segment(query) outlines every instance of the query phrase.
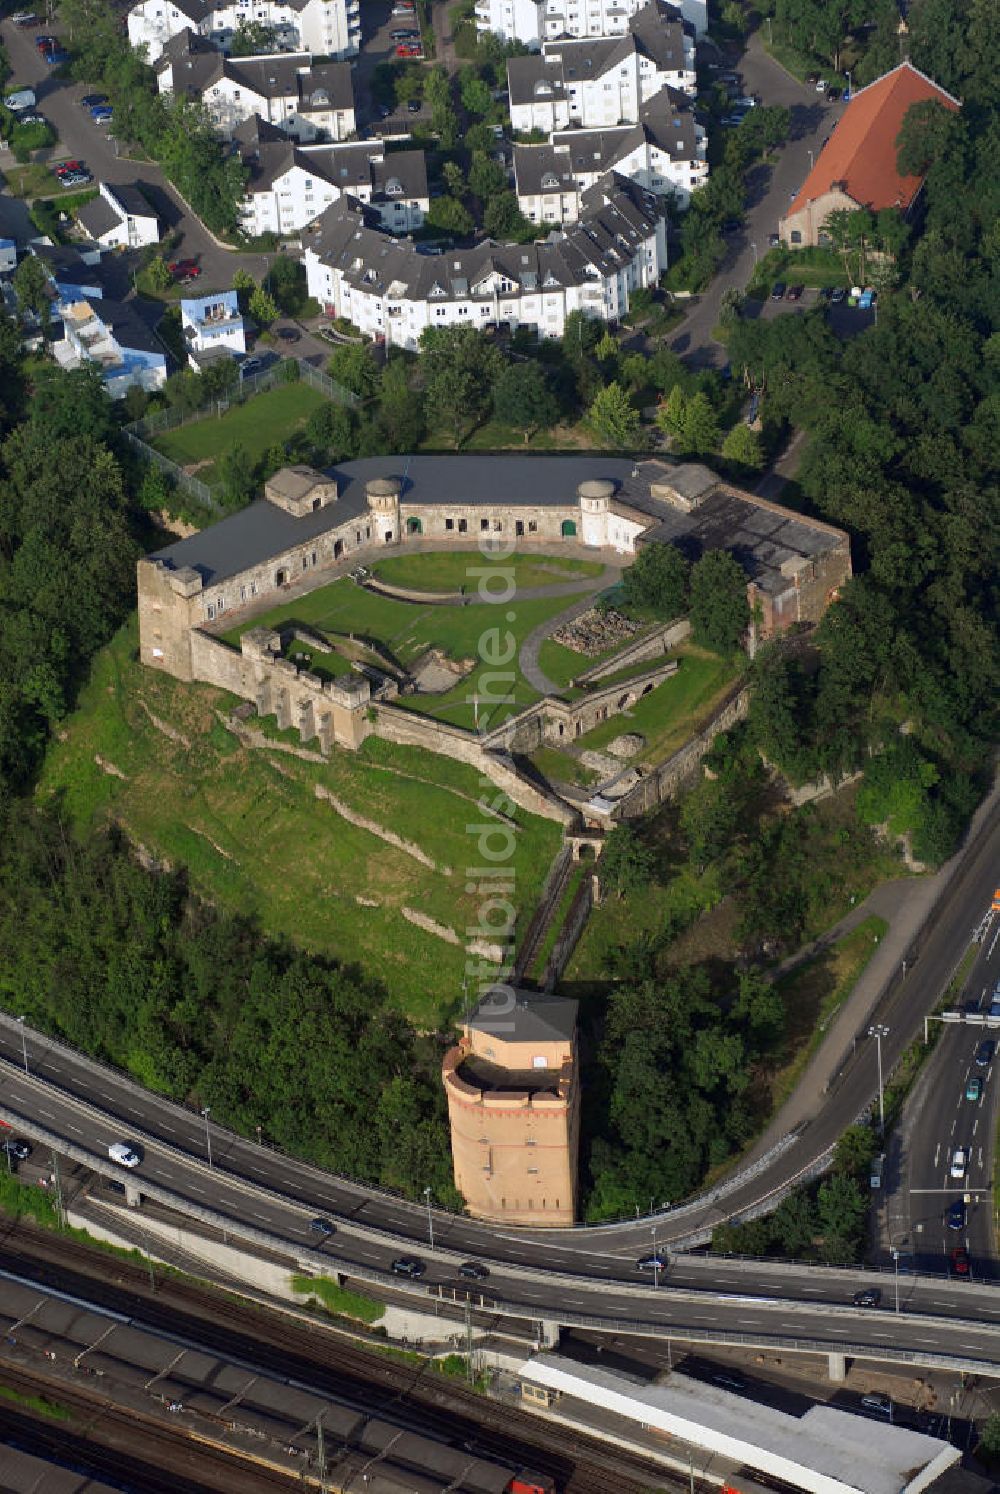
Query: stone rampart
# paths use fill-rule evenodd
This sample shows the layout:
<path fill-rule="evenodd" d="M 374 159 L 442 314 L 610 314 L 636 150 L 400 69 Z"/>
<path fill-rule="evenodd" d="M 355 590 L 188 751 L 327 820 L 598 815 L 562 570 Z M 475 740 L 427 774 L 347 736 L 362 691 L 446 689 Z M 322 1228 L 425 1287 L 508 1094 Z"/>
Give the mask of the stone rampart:
<path fill-rule="evenodd" d="M 746 716 L 749 707 L 750 693 L 748 688 L 742 687 L 726 701 L 706 728 L 663 764 L 642 777 L 636 785 L 615 804 L 611 817 L 616 821 L 636 818 L 654 808 L 670 796 L 678 786 L 695 772 L 702 758 L 708 753 L 717 734 L 724 731 Z"/>
<path fill-rule="evenodd" d="M 691 624 L 686 618 L 659 625 L 616 652 L 613 657 L 595 665 L 575 676 L 573 683 L 577 686 L 588 686 L 611 674 L 616 673 L 641 661 L 668 652 L 689 636 L 691 631 Z"/>

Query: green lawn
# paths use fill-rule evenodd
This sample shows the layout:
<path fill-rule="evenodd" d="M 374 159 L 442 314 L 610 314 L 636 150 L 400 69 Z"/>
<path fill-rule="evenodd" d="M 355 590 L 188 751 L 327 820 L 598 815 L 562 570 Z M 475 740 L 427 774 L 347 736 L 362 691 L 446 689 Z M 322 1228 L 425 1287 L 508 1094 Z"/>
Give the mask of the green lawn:
<path fill-rule="evenodd" d="M 468 595 L 475 595 L 485 572 L 500 570 L 511 578 L 518 590 L 592 579 L 600 575 L 603 569 L 603 562 L 581 560 L 563 555 L 514 554 L 501 561 L 483 557 L 476 547 L 466 552 L 425 552 L 389 557 L 378 561 L 373 568 L 375 575 L 386 583 L 414 590 L 458 593 L 462 588 Z"/>
<path fill-rule="evenodd" d="M 575 740 L 575 747 L 601 750 L 623 732 L 639 732 L 645 739 L 645 747 L 632 762 L 661 761 L 686 742 L 711 715 L 721 697 L 735 677 L 732 665 L 720 656 L 691 644 L 684 644 L 676 651 L 680 666 L 676 675 L 666 680 L 622 715 L 612 717 Z"/>
<path fill-rule="evenodd" d="M 241 445 L 254 462 L 272 445 L 284 440 L 303 427 L 313 410 L 326 403 L 323 395 L 301 381 L 276 386 L 237 405 L 231 406 L 221 417 L 209 416 L 156 436 L 151 445 L 182 467 L 207 462 L 213 465 L 199 468 L 197 477 L 210 485 L 215 479 L 214 463 L 235 444 Z"/>
<path fill-rule="evenodd" d="M 435 647 L 457 661 L 469 661 L 474 667 L 447 693 L 404 697 L 399 704 L 458 726 L 471 727 L 475 724 L 474 696 L 479 698 L 479 727 L 501 722 L 507 715 L 539 698 L 518 670 L 517 649 L 532 628 L 570 606 L 573 598 L 555 597 L 517 601 L 516 595 L 509 604 L 474 603 L 464 607 L 426 605 L 387 598 L 342 578 L 240 625 L 222 636 L 236 646 L 245 626 L 278 626 L 293 620 L 331 633 L 352 633 L 379 641 L 407 666 Z M 498 665 L 483 663 L 479 649 L 505 659 L 510 651 L 511 661 Z"/>
<path fill-rule="evenodd" d="M 284 656 L 292 661 L 300 668 L 306 669 L 324 679 L 336 679 L 352 672 L 350 661 L 336 650 L 326 651 L 305 643 L 298 639 L 290 638 L 284 650 Z"/>
<path fill-rule="evenodd" d="M 462 1000 L 465 929 L 478 921 L 478 896 L 466 891 L 465 869 L 481 859 L 469 825 L 481 823 L 481 781 L 475 769 L 436 755 L 371 739 L 360 752 L 335 751 L 321 766 L 269 747 L 245 748 L 215 715 L 230 710 L 234 698 L 206 685 L 186 685 L 137 664 L 134 623 L 99 654 L 76 710 L 48 755 L 38 790 L 40 798 L 62 793 L 67 814 L 78 829 L 114 822 L 175 866 L 186 865 L 193 885 L 202 895 L 259 920 L 264 931 L 361 967 L 424 1029 L 445 1026 Z M 519 922 L 530 917 L 559 842 L 559 826 L 515 809 L 516 847 L 510 864 Z M 432 869 L 372 831 L 354 826 L 314 794 L 321 784 L 354 812 L 414 844 L 436 864 Z M 460 937 L 454 943 L 407 921 L 403 908 L 423 914 Z"/>
<path fill-rule="evenodd" d="M 530 761 L 552 784 L 565 783 L 585 787 L 597 783 L 601 775 L 594 770 L 586 767 L 572 753 L 553 747 L 541 747 L 530 755 Z"/>

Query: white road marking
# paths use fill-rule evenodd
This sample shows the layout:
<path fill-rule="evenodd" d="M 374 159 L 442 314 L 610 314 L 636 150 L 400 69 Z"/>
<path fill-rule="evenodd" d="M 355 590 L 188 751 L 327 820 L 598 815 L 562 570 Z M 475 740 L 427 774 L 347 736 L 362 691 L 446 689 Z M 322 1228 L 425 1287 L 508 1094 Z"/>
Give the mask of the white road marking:
<path fill-rule="evenodd" d="M 951 1131 L 951 1135 L 954 1136 L 957 1125 L 957 1117 L 952 1124 Z"/>
<path fill-rule="evenodd" d="M 978 1116 L 974 1123 L 972 1130 L 972 1137 L 975 1138 L 978 1128 Z"/>
<path fill-rule="evenodd" d="M 939 1162 L 941 1147 L 940 1143 L 938 1143 L 935 1153 L 934 1160 L 934 1167 L 936 1168 Z"/>

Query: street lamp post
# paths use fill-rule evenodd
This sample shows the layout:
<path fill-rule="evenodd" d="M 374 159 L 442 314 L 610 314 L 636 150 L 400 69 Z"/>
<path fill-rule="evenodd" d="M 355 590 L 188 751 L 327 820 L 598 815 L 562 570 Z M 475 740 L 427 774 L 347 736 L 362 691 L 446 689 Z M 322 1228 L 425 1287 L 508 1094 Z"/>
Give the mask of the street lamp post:
<path fill-rule="evenodd" d="M 205 1121 L 205 1133 L 207 1157 L 209 1169 L 213 1166 L 209 1120 L 211 1108 L 207 1106 L 202 1109 L 201 1113 Z"/>
<path fill-rule="evenodd" d="M 847 93 L 847 98 L 850 99 L 852 92 L 851 70 L 846 70 L 845 75 L 847 79 L 848 86 Z"/>
<path fill-rule="evenodd" d="M 897 1247 L 891 1247 L 891 1253 L 893 1258 L 894 1264 L 895 1300 L 895 1310 L 898 1315 L 899 1312 L 899 1273 L 898 1269 L 899 1251 Z"/>
<path fill-rule="evenodd" d="M 25 1073 L 29 1074 L 29 1067 L 26 1044 L 25 1023 L 26 1019 L 24 1015 L 20 1015 L 16 1019 L 20 1027 L 22 1046 L 23 1065 Z"/>
<path fill-rule="evenodd" d="M 810 171 L 814 170 L 814 151 L 810 148 L 807 153 L 808 153 L 810 164 Z"/>
<path fill-rule="evenodd" d="M 751 247 L 753 254 L 753 260 L 754 268 L 756 268 L 758 261 L 758 250 L 755 242 L 751 241 L 750 247 Z"/>
<path fill-rule="evenodd" d="M 427 1212 L 429 1243 L 429 1247 L 432 1251 L 434 1247 L 433 1220 L 431 1206 L 431 1186 L 426 1186 L 423 1190 L 426 1202 Z"/>
<path fill-rule="evenodd" d="M 890 1029 L 883 1024 L 876 1024 L 868 1028 L 868 1036 L 876 1038 L 877 1050 L 879 1104 L 880 1132 L 884 1134 L 884 1096 L 883 1073 L 881 1051 L 881 1040 L 888 1035 Z"/>
<path fill-rule="evenodd" d="M 768 16 L 766 17 L 768 28 L 768 45 L 771 46 L 773 41 L 772 24 L 772 18 Z"/>
<path fill-rule="evenodd" d="M 658 1258 L 656 1232 L 656 1226 L 654 1222 L 652 1229 L 653 1276 L 654 1280 L 654 1290 L 658 1288 L 659 1267 Z"/>

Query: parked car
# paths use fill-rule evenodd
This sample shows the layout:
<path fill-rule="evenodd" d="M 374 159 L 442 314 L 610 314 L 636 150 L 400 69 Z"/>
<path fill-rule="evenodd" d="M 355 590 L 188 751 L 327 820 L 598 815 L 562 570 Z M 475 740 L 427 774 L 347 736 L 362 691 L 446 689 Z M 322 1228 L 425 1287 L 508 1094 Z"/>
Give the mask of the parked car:
<path fill-rule="evenodd" d="M 47 65 L 56 66 L 69 62 L 71 54 L 63 49 L 56 47 L 43 52 L 43 58 Z"/>
<path fill-rule="evenodd" d="M 61 163 L 54 168 L 55 174 L 59 177 L 64 175 L 78 172 L 85 169 L 82 161 L 74 159 L 70 159 Z"/>
<path fill-rule="evenodd" d="M 239 375 L 241 379 L 248 378 L 256 374 L 261 371 L 262 365 L 260 359 L 253 357 L 248 357 L 240 364 Z"/>
<path fill-rule="evenodd" d="M 20 113 L 34 108 L 37 99 L 33 89 L 27 87 L 15 90 L 3 97 L 3 106 L 13 113 Z"/>
<path fill-rule="evenodd" d="M 87 94 L 80 99 L 80 106 L 88 110 L 106 105 L 110 102 L 107 96 L 100 94 Z"/>
<path fill-rule="evenodd" d="M 854 1294 L 852 1301 L 855 1307 L 877 1308 L 881 1302 L 882 1294 L 880 1288 L 867 1288 Z"/>
<path fill-rule="evenodd" d="M 108 1154 L 111 1160 L 123 1166 L 131 1169 L 137 1167 L 142 1160 L 141 1153 L 135 1148 L 124 1142 L 115 1142 L 108 1147 Z"/>
<path fill-rule="evenodd" d="M 422 110 L 422 105 L 421 101 L 414 99 L 410 99 L 407 103 L 407 112 L 413 114 L 418 113 Z"/>
<path fill-rule="evenodd" d="M 309 1228 L 311 1233 L 325 1239 L 333 1236 L 336 1232 L 336 1227 L 330 1220 L 321 1217 L 311 1220 Z"/>
<path fill-rule="evenodd" d="M 177 279 L 196 277 L 201 273 L 200 268 L 194 259 L 189 258 L 168 263 L 168 271 Z"/>
<path fill-rule="evenodd" d="M 980 1067 L 988 1067 L 992 1062 L 994 1057 L 996 1045 L 992 1039 L 988 1039 L 983 1041 L 978 1045 L 975 1056 L 975 1063 Z"/>
<path fill-rule="evenodd" d="M 949 1207 L 946 1214 L 946 1223 L 948 1228 L 957 1231 L 965 1227 L 967 1215 L 966 1206 L 963 1200 L 956 1200 Z"/>
<path fill-rule="evenodd" d="M 830 299 L 832 304 L 841 304 L 844 300 L 846 296 L 846 291 L 844 287 L 834 287 L 832 291 Z"/>
<path fill-rule="evenodd" d="M 969 1157 L 969 1149 L 962 1147 L 957 1147 L 953 1153 L 950 1168 L 950 1175 L 953 1180 L 963 1180 L 968 1169 Z"/>
<path fill-rule="evenodd" d="M 414 40 L 419 40 L 420 34 L 418 30 L 398 30 L 390 32 L 391 40 L 395 42 L 406 42 Z"/>
<path fill-rule="evenodd" d="M 109 105 L 95 106 L 91 111 L 91 116 L 95 123 L 101 124 L 110 122 L 113 117 L 113 108 Z"/>
<path fill-rule="evenodd" d="M 789 287 L 785 298 L 790 301 L 797 301 L 801 299 L 804 289 L 804 285 L 800 284 L 796 284 Z"/>
<path fill-rule="evenodd" d="M 768 235 L 768 248 L 775 248 L 780 247 L 781 241 L 780 236 L 776 231 Z"/>
<path fill-rule="evenodd" d="M 292 344 L 298 342 L 300 338 L 300 334 L 298 330 L 292 327 L 284 326 L 277 329 L 277 334 L 282 341 Z"/>
<path fill-rule="evenodd" d="M 826 99 L 831 102 L 839 100 L 841 96 L 841 91 L 839 87 L 835 86 L 830 86 L 826 92 Z"/>
<path fill-rule="evenodd" d="M 40 34 L 35 37 L 35 45 L 39 52 L 45 52 L 57 46 L 58 42 L 56 37 L 45 34 Z"/>
<path fill-rule="evenodd" d="M 38 16 L 32 12 L 17 12 L 10 18 L 15 25 L 22 27 L 30 26 L 38 23 Z"/>
<path fill-rule="evenodd" d="M 27 1160 L 30 1156 L 33 1149 L 31 1144 L 26 1140 L 19 1138 L 15 1138 L 4 1141 L 4 1150 L 12 1157 L 19 1161 Z"/>
<path fill-rule="evenodd" d="M 489 1277 L 490 1273 L 488 1267 L 479 1262 L 473 1261 L 466 1261 L 459 1266 L 458 1273 L 461 1278 L 472 1280 L 483 1280 Z"/>
<path fill-rule="evenodd" d="M 87 185 L 94 179 L 89 171 L 68 173 L 60 177 L 60 186 L 64 188 L 74 188 Z"/>
<path fill-rule="evenodd" d="M 817 78 L 815 85 L 815 92 L 824 93 L 828 86 L 827 80 L 823 78 Z"/>
<path fill-rule="evenodd" d="M 870 1393 L 862 1396 L 861 1405 L 864 1410 L 883 1416 L 892 1417 L 892 1402 L 889 1397 L 878 1393 Z"/>
<path fill-rule="evenodd" d="M 786 287 L 785 283 L 778 281 L 772 286 L 771 299 L 775 301 L 780 301 L 785 298 Z"/>
<path fill-rule="evenodd" d="M 19 117 L 18 123 L 24 125 L 46 125 L 48 122 L 44 116 L 36 112 L 29 112 Z"/>
<path fill-rule="evenodd" d="M 392 1269 L 393 1273 L 413 1279 L 418 1279 L 426 1273 L 426 1265 L 422 1260 L 412 1257 L 398 1257 L 392 1261 Z"/>
<path fill-rule="evenodd" d="M 950 1252 L 950 1260 L 952 1271 L 958 1276 L 968 1276 L 970 1272 L 970 1262 L 968 1253 L 964 1247 L 957 1247 Z"/>

